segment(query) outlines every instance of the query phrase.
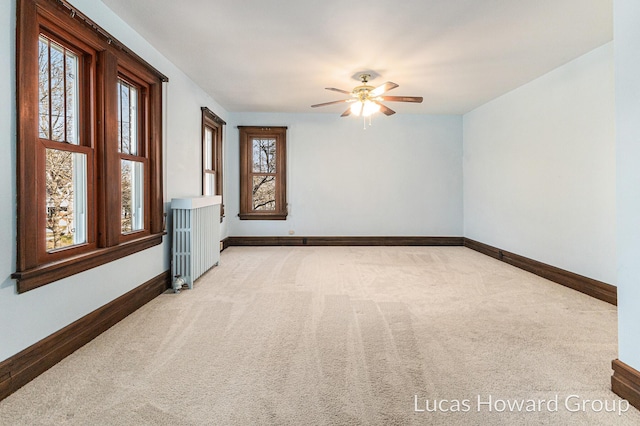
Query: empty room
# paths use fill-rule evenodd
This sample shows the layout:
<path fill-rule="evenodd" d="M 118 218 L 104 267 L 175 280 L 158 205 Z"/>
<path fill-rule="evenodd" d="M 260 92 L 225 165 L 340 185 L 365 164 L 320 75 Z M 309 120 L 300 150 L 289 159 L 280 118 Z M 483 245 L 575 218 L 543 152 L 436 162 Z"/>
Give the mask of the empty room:
<path fill-rule="evenodd" d="M 100 425 L 387 425 L 640 424 L 640 42 L 640 4 L 633 0 L 430 0 L 405 2 L 160 0 L 3 0 L 0 4 L 0 136 L 0 199 L 0 425 Z"/>

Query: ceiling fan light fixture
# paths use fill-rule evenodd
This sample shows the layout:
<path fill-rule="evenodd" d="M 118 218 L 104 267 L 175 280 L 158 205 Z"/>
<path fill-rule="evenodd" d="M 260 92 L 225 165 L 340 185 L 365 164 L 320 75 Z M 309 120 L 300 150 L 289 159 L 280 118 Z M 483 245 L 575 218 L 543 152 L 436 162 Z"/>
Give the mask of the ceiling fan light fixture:
<path fill-rule="evenodd" d="M 367 117 L 372 115 L 380 110 L 380 105 L 368 99 L 364 101 L 359 101 L 352 104 L 350 108 L 353 115 L 358 116 L 362 115 L 363 117 Z"/>
<path fill-rule="evenodd" d="M 395 114 L 396 112 L 381 103 L 387 101 L 421 103 L 423 101 L 423 97 L 409 96 L 387 96 L 385 93 L 399 86 L 395 83 L 388 81 L 377 87 L 368 85 L 370 76 L 369 74 L 361 74 L 360 77 L 362 84 L 354 88 L 351 92 L 344 90 L 331 87 L 325 89 L 351 95 L 351 99 L 345 99 L 327 102 L 311 105 L 312 108 L 345 103 L 351 103 L 350 107 L 342 113 L 341 117 L 345 117 L 350 115 L 368 117 L 379 111 L 388 116 Z"/>
<path fill-rule="evenodd" d="M 380 109 L 380 105 L 376 103 L 369 100 L 366 100 L 364 103 L 363 112 L 363 116 L 367 117 L 379 111 Z"/>

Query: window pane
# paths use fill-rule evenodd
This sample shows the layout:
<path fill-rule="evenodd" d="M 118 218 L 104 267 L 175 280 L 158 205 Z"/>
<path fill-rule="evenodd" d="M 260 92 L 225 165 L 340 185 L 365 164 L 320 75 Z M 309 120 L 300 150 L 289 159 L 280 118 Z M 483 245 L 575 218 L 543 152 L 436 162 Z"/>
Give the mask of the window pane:
<path fill-rule="evenodd" d="M 67 51 L 65 59 L 66 63 L 66 141 L 72 144 L 79 144 L 78 130 L 79 117 L 78 108 L 78 95 L 79 97 L 77 75 L 78 77 L 78 58 L 74 55 Z"/>
<path fill-rule="evenodd" d="M 205 186 L 203 195 L 208 195 L 206 196 L 215 195 L 215 174 L 213 173 L 205 173 Z"/>
<path fill-rule="evenodd" d="M 253 183 L 252 200 L 253 210 L 276 210 L 275 195 L 275 189 L 276 177 L 271 175 L 266 176 L 253 176 Z"/>
<path fill-rule="evenodd" d="M 46 243 L 47 251 L 65 247 L 86 242 L 87 219 L 86 215 L 87 197 L 87 174 L 86 155 L 62 150 L 46 149 Z"/>
<path fill-rule="evenodd" d="M 121 232 L 124 233 L 140 230 L 144 228 L 144 167 L 143 163 L 127 160 L 121 160 L 121 191 L 122 195 L 121 202 Z"/>
<path fill-rule="evenodd" d="M 48 41 L 45 37 L 40 37 L 39 42 L 39 137 L 41 138 L 50 139 L 49 114 L 49 56 Z"/>
<path fill-rule="evenodd" d="M 276 173 L 276 139 L 253 139 L 253 173 Z"/>
<path fill-rule="evenodd" d="M 138 98 L 137 89 L 122 80 L 118 80 L 118 101 L 119 147 L 120 152 L 133 155 L 137 155 L 138 148 L 137 131 L 137 108 Z"/>
<path fill-rule="evenodd" d="M 130 154 L 134 155 L 138 155 L 138 137 L 137 139 L 138 131 L 138 119 L 137 121 L 138 113 L 138 96 L 137 89 L 129 85 L 129 105 L 130 137 Z"/>
<path fill-rule="evenodd" d="M 118 82 L 119 104 L 119 125 L 120 129 L 119 136 L 119 140 L 120 152 L 129 153 L 130 145 L 129 109 L 129 93 L 128 86 L 121 81 Z"/>
<path fill-rule="evenodd" d="M 118 81 L 118 91 L 117 89 L 118 95 L 118 146 L 119 152 L 123 152 L 123 134 L 122 130 L 123 124 L 123 110 L 122 112 L 123 104 L 123 87 L 120 81 Z"/>
<path fill-rule="evenodd" d="M 51 140 L 79 144 L 78 131 L 79 111 L 78 86 L 78 56 L 60 45 L 41 35 L 39 41 L 39 137 Z"/>
<path fill-rule="evenodd" d="M 211 128 L 205 127 L 205 150 L 204 154 L 205 158 L 205 170 L 213 170 L 213 132 Z"/>
<path fill-rule="evenodd" d="M 51 139 L 55 141 L 65 141 L 65 120 L 66 116 L 65 112 L 64 79 L 64 54 L 62 48 L 53 43 L 50 43 L 50 90 L 51 112 Z"/>

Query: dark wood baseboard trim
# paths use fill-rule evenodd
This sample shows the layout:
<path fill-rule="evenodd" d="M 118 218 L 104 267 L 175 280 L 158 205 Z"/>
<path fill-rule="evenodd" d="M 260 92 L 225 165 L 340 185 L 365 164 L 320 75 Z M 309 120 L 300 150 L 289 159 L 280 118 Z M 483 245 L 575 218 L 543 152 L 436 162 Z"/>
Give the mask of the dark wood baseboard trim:
<path fill-rule="evenodd" d="M 305 237 L 291 236 L 279 237 L 275 236 L 257 237 L 227 237 L 226 242 L 227 246 L 462 246 L 464 241 L 463 237 L 440 237 L 418 236 L 311 236 Z"/>
<path fill-rule="evenodd" d="M 621 361 L 617 359 L 612 361 L 612 368 L 614 371 L 611 380 L 612 391 L 621 397 L 627 400 L 631 405 L 640 410 L 640 372 Z"/>
<path fill-rule="evenodd" d="M 494 258 L 500 260 L 502 259 L 500 255 L 500 250 L 496 248 L 480 242 L 466 238 L 464 240 L 464 246 L 471 249 L 479 252 L 486 255 Z"/>
<path fill-rule="evenodd" d="M 223 251 L 229 247 L 230 246 L 229 241 L 229 237 L 227 237 L 221 240 L 221 251 Z"/>
<path fill-rule="evenodd" d="M 464 246 L 527 271 L 557 283 L 614 305 L 617 305 L 617 288 L 612 285 L 577 274 L 519 255 L 496 248 L 480 242 L 465 238 Z"/>
<path fill-rule="evenodd" d="M 60 330 L 34 344 L 8 359 L 0 363 L 0 400 L 5 398 L 99 335 L 136 310 L 169 288 L 171 284 L 171 276 L 170 271 L 166 271 L 143 284 L 81 318 Z"/>

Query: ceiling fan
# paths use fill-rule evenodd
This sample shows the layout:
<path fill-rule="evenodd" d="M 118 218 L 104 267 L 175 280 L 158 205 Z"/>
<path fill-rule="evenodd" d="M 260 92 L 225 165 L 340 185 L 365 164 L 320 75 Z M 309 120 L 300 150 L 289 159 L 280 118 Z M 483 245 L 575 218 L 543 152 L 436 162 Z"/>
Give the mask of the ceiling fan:
<path fill-rule="evenodd" d="M 331 105 L 341 103 L 353 103 L 340 117 L 352 115 L 367 117 L 378 111 L 382 111 L 385 115 L 390 116 L 396 112 L 381 103 L 381 101 L 403 102 L 422 103 L 423 97 L 407 96 L 386 96 L 385 93 L 399 86 L 392 82 L 387 82 L 379 86 L 375 87 L 368 84 L 371 75 L 363 73 L 360 77 L 362 84 L 356 87 L 350 92 L 345 90 L 334 88 L 327 88 L 325 89 L 351 95 L 352 98 L 311 105 L 312 108 Z"/>

